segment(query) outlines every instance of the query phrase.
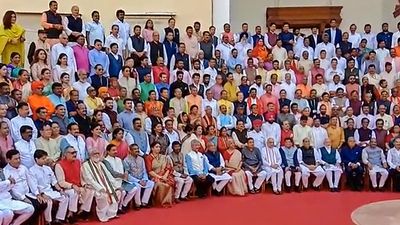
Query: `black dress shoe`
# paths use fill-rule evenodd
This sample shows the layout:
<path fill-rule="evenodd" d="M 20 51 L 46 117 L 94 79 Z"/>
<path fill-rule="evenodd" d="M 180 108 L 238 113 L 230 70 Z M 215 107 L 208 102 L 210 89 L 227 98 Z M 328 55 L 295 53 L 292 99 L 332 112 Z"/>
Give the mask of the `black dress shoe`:
<path fill-rule="evenodd" d="M 256 193 L 254 189 L 252 189 L 248 192 L 250 192 L 250 194 L 255 194 Z"/>
<path fill-rule="evenodd" d="M 316 186 L 312 188 L 315 190 L 316 191 L 320 191 L 320 186 Z"/>
<path fill-rule="evenodd" d="M 291 186 L 285 186 L 285 191 L 289 193 L 291 193 Z"/>
<path fill-rule="evenodd" d="M 300 193 L 301 191 L 300 186 L 295 186 L 295 192 Z"/>
<path fill-rule="evenodd" d="M 330 188 L 330 192 L 335 192 L 335 189 L 334 188 Z"/>
<path fill-rule="evenodd" d="M 382 187 L 381 187 L 379 188 L 378 189 L 379 192 L 384 192 L 386 190 Z"/>

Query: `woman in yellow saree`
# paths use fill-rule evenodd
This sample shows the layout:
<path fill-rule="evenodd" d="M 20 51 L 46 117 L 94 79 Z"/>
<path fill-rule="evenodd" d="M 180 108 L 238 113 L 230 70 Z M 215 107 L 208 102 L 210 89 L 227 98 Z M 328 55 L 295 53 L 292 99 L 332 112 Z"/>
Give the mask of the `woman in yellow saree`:
<path fill-rule="evenodd" d="M 0 27 L 0 52 L 3 62 L 7 62 L 11 59 L 11 55 L 14 51 L 20 54 L 21 61 L 20 62 L 20 66 L 23 67 L 25 56 L 25 48 L 24 43 L 25 39 L 24 34 L 25 36 L 25 29 L 21 26 L 16 23 L 16 13 L 13 11 L 7 11 L 3 18 L 3 23 Z"/>

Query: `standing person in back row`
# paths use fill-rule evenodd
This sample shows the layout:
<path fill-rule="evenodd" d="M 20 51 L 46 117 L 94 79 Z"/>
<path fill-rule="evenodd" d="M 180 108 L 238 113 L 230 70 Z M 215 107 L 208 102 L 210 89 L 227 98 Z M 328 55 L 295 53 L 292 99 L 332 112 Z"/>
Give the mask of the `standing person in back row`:
<path fill-rule="evenodd" d="M 342 31 L 338 28 L 336 19 L 331 19 L 330 22 L 330 28 L 326 30 L 325 29 L 325 33 L 327 33 L 329 37 L 329 42 L 335 45 L 335 46 L 340 42 L 342 41 Z"/>
<path fill-rule="evenodd" d="M 120 9 L 116 11 L 116 15 L 117 19 L 113 24 L 114 25 L 118 25 L 119 29 L 118 35 L 122 40 L 123 41 L 121 45 L 119 45 L 119 48 L 124 50 L 128 42 L 128 38 L 130 37 L 131 29 L 130 24 L 125 21 L 125 11 L 121 9 Z"/>
<path fill-rule="evenodd" d="M 57 14 L 58 4 L 56 1 L 53 0 L 49 2 L 49 10 L 44 12 L 43 13 L 41 19 L 41 25 L 45 30 L 47 34 L 47 39 L 46 41 L 52 46 L 57 43 L 59 42 L 59 36 L 62 32 L 64 28 L 62 24 L 62 20 L 61 15 Z"/>
<path fill-rule="evenodd" d="M 164 41 L 168 40 L 167 39 L 167 34 L 170 32 L 174 33 L 173 34 L 173 41 L 177 44 L 179 44 L 180 40 L 180 34 L 179 29 L 175 27 L 176 20 L 174 18 L 170 18 L 168 21 L 168 27 L 164 28 Z"/>
<path fill-rule="evenodd" d="M 79 8 L 77 5 L 73 5 L 71 9 L 71 15 L 64 17 L 63 22 L 63 27 L 65 32 L 68 36 L 68 40 L 72 45 L 72 46 L 76 44 L 78 37 L 82 35 L 85 36 L 84 22 L 83 21 L 79 12 Z"/>

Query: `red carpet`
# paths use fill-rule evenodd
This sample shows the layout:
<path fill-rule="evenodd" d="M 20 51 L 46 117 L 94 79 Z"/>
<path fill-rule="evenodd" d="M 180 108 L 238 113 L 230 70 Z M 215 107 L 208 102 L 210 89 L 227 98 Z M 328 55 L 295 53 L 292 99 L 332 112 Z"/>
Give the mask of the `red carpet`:
<path fill-rule="evenodd" d="M 130 224 L 139 225 L 202 225 L 207 224 L 211 225 L 216 224 L 241 225 L 249 224 L 254 225 L 273 225 L 277 224 L 282 225 L 353 225 L 350 216 L 353 210 L 365 204 L 382 200 L 399 199 L 399 193 L 382 193 L 364 192 L 358 193 L 345 191 L 340 193 L 320 192 L 309 191 L 301 194 L 293 193 L 277 196 L 270 193 L 266 193 L 244 197 L 222 196 L 224 197 L 213 197 L 206 199 L 196 199 L 178 204 L 171 208 L 167 209 L 158 208 L 144 209 L 137 211 L 131 211 L 117 219 L 111 221 L 106 224 L 111 225 L 126 225 Z M 84 224 L 89 225 L 99 224 L 96 220 Z"/>

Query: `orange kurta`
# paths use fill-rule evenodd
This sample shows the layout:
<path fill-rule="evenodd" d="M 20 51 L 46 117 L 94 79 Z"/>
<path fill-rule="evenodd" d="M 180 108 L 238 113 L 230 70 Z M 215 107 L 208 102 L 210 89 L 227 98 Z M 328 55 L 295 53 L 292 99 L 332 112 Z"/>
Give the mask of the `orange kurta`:
<path fill-rule="evenodd" d="M 40 107 L 45 107 L 47 110 L 47 114 L 46 119 L 50 119 L 51 115 L 54 113 L 55 109 L 54 105 L 52 103 L 46 96 L 42 96 L 34 94 L 28 97 L 28 104 L 30 105 L 33 115 L 33 119 L 36 120 L 37 118 L 36 110 Z"/>
<path fill-rule="evenodd" d="M 148 116 L 154 115 L 155 110 L 161 114 L 163 106 L 163 103 L 160 101 L 146 101 L 144 105 L 144 107 L 145 111 Z M 160 115 L 156 115 L 154 116 L 158 116 Z"/>

